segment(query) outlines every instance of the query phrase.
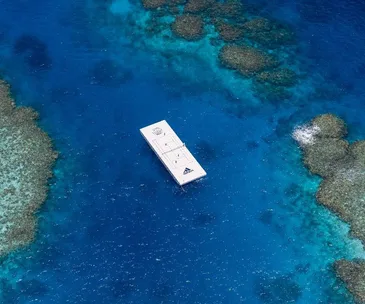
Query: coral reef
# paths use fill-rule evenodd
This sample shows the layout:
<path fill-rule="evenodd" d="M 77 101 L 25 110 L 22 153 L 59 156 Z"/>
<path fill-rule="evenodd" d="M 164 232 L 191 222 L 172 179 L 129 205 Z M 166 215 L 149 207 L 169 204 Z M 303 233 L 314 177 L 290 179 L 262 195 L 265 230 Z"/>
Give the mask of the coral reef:
<path fill-rule="evenodd" d="M 342 166 L 342 160 L 345 160 L 347 155 L 349 146 L 347 142 L 343 140 L 339 139 L 331 138 L 323 138 L 323 139 L 315 141 L 312 145 L 308 145 L 304 150 L 304 156 L 303 160 L 305 164 L 313 174 L 317 174 L 323 177 L 328 177 L 333 175 L 338 169 L 338 165 L 341 164 Z"/>
<path fill-rule="evenodd" d="M 297 129 L 294 133 L 294 138 L 298 140 L 302 147 L 304 154 L 303 159 L 304 163 L 313 174 L 319 175 L 322 177 L 329 177 L 337 173 L 342 169 L 352 165 L 352 159 L 353 159 L 349 153 L 349 146 L 348 142 L 342 139 L 347 133 L 346 126 L 344 122 L 333 114 L 324 114 L 316 117 L 311 121 L 309 125 L 303 126 Z M 311 136 L 306 138 L 305 135 Z"/>
<path fill-rule="evenodd" d="M 316 136 L 320 137 L 335 138 L 341 138 L 347 135 L 347 130 L 345 122 L 343 120 L 332 114 L 324 114 L 316 117 L 311 121 L 311 124 L 316 126 L 319 127 L 320 131 Z"/>
<path fill-rule="evenodd" d="M 210 16 L 214 18 L 222 18 L 231 20 L 237 22 L 243 22 L 245 19 L 243 15 L 244 13 L 243 6 L 241 2 L 236 0 L 227 0 L 229 1 L 221 2 L 214 2 L 210 9 Z"/>
<path fill-rule="evenodd" d="M 297 82 L 297 76 L 295 72 L 289 69 L 285 68 L 280 68 L 282 69 L 278 69 L 271 71 L 266 71 L 259 74 L 258 74 L 256 79 L 260 82 L 264 82 L 269 83 L 273 85 L 280 86 L 285 86 L 289 87 L 294 86 Z"/>
<path fill-rule="evenodd" d="M 243 31 L 241 27 L 236 25 L 230 24 L 226 22 L 222 19 L 215 19 L 214 25 L 218 32 L 221 39 L 226 42 L 232 42 L 240 39 L 243 35 Z"/>
<path fill-rule="evenodd" d="M 353 261 L 340 260 L 335 262 L 335 270 L 339 277 L 346 283 L 348 288 L 354 296 L 356 301 L 359 303 L 365 303 L 365 260 Z"/>
<path fill-rule="evenodd" d="M 39 128 L 35 121 L 39 115 L 32 108 L 22 107 L 15 107 L 15 103 L 10 96 L 8 84 L 0 80 L 0 135 L 1 139 L 0 154 L 0 194 L 1 198 L 0 203 L 1 214 L 0 219 L 1 223 L 0 238 L 0 256 L 4 255 L 22 246 L 29 244 L 34 237 L 36 226 L 36 221 L 34 214 L 40 206 L 45 201 L 47 194 L 47 181 L 52 175 L 51 168 L 57 157 L 57 153 L 53 150 L 52 143 L 48 135 Z"/>
<path fill-rule="evenodd" d="M 184 15 L 177 16 L 171 26 L 173 33 L 177 36 L 181 38 L 183 38 L 190 41 L 197 40 L 202 38 L 204 33 L 204 23 L 202 18 L 198 16 L 186 14 L 182 14 Z"/>
<path fill-rule="evenodd" d="M 143 7 L 146 9 L 150 10 L 157 9 L 166 5 L 166 0 L 142 0 Z"/>
<path fill-rule="evenodd" d="M 307 125 L 298 129 L 294 132 L 293 137 L 299 142 L 304 153 L 304 163 L 313 174 L 317 174 L 324 178 L 320 185 L 316 195 L 318 202 L 335 213 L 343 220 L 350 224 L 351 230 L 351 235 L 360 239 L 365 245 L 365 219 L 364 221 L 365 207 L 364 203 L 365 195 L 365 141 L 358 141 L 350 144 L 342 138 L 347 134 L 345 122 L 336 116 L 331 114 L 324 114 L 316 117 Z M 357 262 L 353 262 L 341 260 L 336 263 L 335 268 L 338 275 L 347 285 L 348 289 L 352 292 L 359 303 L 365 303 L 365 288 L 364 284 L 365 274 L 365 261 Z"/>
<path fill-rule="evenodd" d="M 330 178 L 323 180 L 317 193 L 317 200 L 323 205 L 327 207 L 334 212 L 351 225 L 351 234 L 354 236 L 359 238 L 364 244 L 365 240 L 365 224 L 363 216 L 365 213 L 364 199 L 365 195 L 365 166 L 354 163 L 347 164 L 347 168 L 339 168 L 337 172 Z"/>
<path fill-rule="evenodd" d="M 272 24 L 268 19 L 259 17 L 260 18 L 255 18 L 249 21 L 244 24 L 244 29 L 248 32 L 246 33 L 265 32 L 270 31 L 272 28 Z"/>
<path fill-rule="evenodd" d="M 187 0 L 168 0 L 168 5 L 171 6 L 177 6 L 186 4 Z"/>
<path fill-rule="evenodd" d="M 354 157 L 355 161 L 359 163 L 359 165 L 365 165 L 365 140 L 359 140 L 361 141 L 357 141 L 351 144 L 350 149 L 350 154 Z"/>
<path fill-rule="evenodd" d="M 276 69 L 262 72 L 256 75 L 253 88 L 260 99 L 267 100 L 274 103 L 279 102 L 290 99 L 293 95 L 289 88 L 297 84 L 297 76 L 295 72 L 289 69 L 285 68 L 278 68 Z"/>
<path fill-rule="evenodd" d="M 291 98 L 293 94 L 283 86 L 277 86 L 269 83 L 265 83 L 255 82 L 253 88 L 254 91 L 257 96 L 262 100 L 267 100 L 267 101 L 275 103 L 290 99 Z"/>
<path fill-rule="evenodd" d="M 290 88 L 298 84 L 298 78 L 293 69 L 279 67 L 279 65 L 292 66 L 298 64 L 293 48 L 287 45 L 294 43 L 294 34 L 287 26 L 271 20 L 257 16 L 259 11 L 250 10 L 248 6 L 237 0 L 227 0 L 223 1 L 211 0 L 142 0 L 143 7 L 150 10 L 147 19 L 135 17 L 144 21 L 134 21 L 138 30 L 144 30 L 152 47 L 168 44 L 173 49 L 179 49 L 178 53 L 188 54 L 194 57 L 199 56 L 204 61 L 213 66 L 214 71 L 218 72 L 217 65 L 221 62 L 221 66 L 238 71 L 244 78 L 252 78 L 252 92 L 245 92 L 255 98 L 265 101 L 278 102 L 292 98 L 296 91 Z M 175 38 L 180 38 L 190 41 L 199 41 L 195 45 L 201 52 L 194 51 L 190 54 L 189 48 L 182 50 L 183 44 L 176 43 Z M 214 63 L 206 56 L 206 51 L 219 54 L 219 60 Z M 232 86 L 231 91 L 237 89 L 236 82 L 241 80 L 237 79 L 230 81 L 221 80 L 224 85 Z M 209 50 L 202 51 L 208 47 L 206 41 L 211 46 Z M 249 85 L 242 79 L 242 85 Z M 233 95 L 239 95 L 239 92 L 233 92 Z M 237 76 L 229 75 L 233 78 Z M 164 51 L 161 52 L 164 57 Z"/>
<path fill-rule="evenodd" d="M 272 48 L 278 47 L 282 45 L 293 43 L 294 39 L 294 33 L 286 27 L 282 25 L 264 18 L 258 17 L 260 18 L 255 18 L 243 24 L 243 28 L 247 37 L 267 47 Z"/>
<path fill-rule="evenodd" d="M 239 71 L 242 75 L 247 76 L 251 76 L 255 74 L 264 70 L 276 67 L 280 63 L 272 56 L 252 47 L 247 46 L 229 45 L 225 45 L 221 50 L 219 56 L 220 62 L 225 66 L 232 69 Z"/>
<path fill-rule="evenodd" d="M 184 13 L 191 13 L 196 14 L 205 12 L 211 7 L 214 2 L 214 0 L 189 0 L 185 6 L 184 9 Z"/>

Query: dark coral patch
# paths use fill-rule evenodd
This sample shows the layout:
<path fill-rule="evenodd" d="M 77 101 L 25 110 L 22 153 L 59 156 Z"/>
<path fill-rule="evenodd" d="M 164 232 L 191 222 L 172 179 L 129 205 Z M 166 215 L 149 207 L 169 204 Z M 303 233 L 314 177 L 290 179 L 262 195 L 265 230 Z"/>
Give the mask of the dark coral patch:
<path fill-rule="evenodd" d="M 16 287 L 20 291 L 22 295 L 27 295 L 31 297 L 37 297 L 45 295 L 48 291 L 47 285 L 38 280 L 34 279 L 30 280 L 24 280 L 19 282 Z"/>
<path fill-rule="evenodd" d="M 246 36 L 251 39 L 265 46 L 270 48 L 277 47 L 294 42 L 294 33 L 288 27 L 273 21 L 261 17 L 259 18 L 255 18 L 243 24 Z"/>
<path fill-rule="evenodd" d="M 289 69 L 285 68 L 280 68 L 282 69 L 278 69 L 271 71 L 266 71 L 259 74 L 258 74 L 256 79 L 261 82 L 264 82 L 272 84 L 272 85 L 285 86 L 289 87 L 294 86 L 297 82 L 297 76 L 295 72 Z"/>
<path fill-rule="evenodd" d="M 168 282 L 166 278 L 158 280 L 152 284 L 151 294 L 152 294 L 154 298 L 158 299 L 160 301 L 167 301 L 168 303 L 168 299 L 174 292 L 173 285 Z"/>
<path fill-rule="evenodd" d="M 196 214 L 194 219 L 193 222 L 195 226 L 202 227 L 207 226 L 213 223 L 216 219 L 216 215 L 212 213 L 204 212 L 200 212 Z"/>
<path fill-rule="evenodd" d="M 1 278 L 0 280 L 1 296 L 0 294 L 1 303 L 12 304 L 18 304 L 19 302 L 19 296 L 21 295 L 19 291 L 15 288 L 10 280 L 5 279 Z"/>
<path fill-rule="evenodd" d="M 93 68 L 89 71 L 89 75 L 91 83 L 93 84 L 107 86 L 118 86 L 123 84 L 133 79 L 133 73 L 130 69 L 126 69 L 121 66 L 116 62 L 112 60 L 108 59 L 104 59 L 97 62 Z"/>
<path fill-rule="evenodd" d="M 321 1 L 315 0 L 313 1 L 301 0 L 296 3 L 298 11 L 303 19 L 310 22 L 319 23 L 324 23 L 331 22 L 335 18 L 336 14 L 334 7 L 330 1 Z"/>
<path fill-rule="evenodd" d="M 281 86 L 273 85 L 269 83 L 265 83 L 255 82 L 253 88 L 256 96 L 261 99 L 264 100 L 274 103 L 280 103 L 284 101 L 289 100 L 292 96 L 292 92 L 291 92 L 283 86 Z"/>
<path fill-rule="evenodd" d="M 298 284 L 289 276 L 283 276 L 263 277 L 255 282 L 256 283 L 254 289 L 255 293 L 260 300 L 265 304 L 278 304 L 295 303 L 300 297 L 302 293 L 300 288 Z"/>
<path fill-rule="evenodd" d="M 271 225 L 273 221 L 273 216 L 274 214 L 272 209 L 267 209 L 269 210 L 262 211 L 259 216 L 259 218 L 258 218 L 260 222 L 266 225 Z"/>
<path fill-rule="evenodd" d="M 24 34 L 18 38 L 13 47 L 14 54 L 19 55 L 23 55 L 27 63 L 31 68 L 39 70 L 46 70 L 52 67 L 52 61 L 48 54 L 47 45 L 35 36 L 26 34 Z"/>
<path fill-rule="evenodd" d="M 205 161 L 212 161 L 216 159 L 217 157 L 217 151 L 209 142 L 202 140 L 201 141 L 197 143 L 197 148 L 196 148 L 199 159 L 201 159 Z"/>
<path fill-rule="evenodd" d="M 251 140 L 247 142 L 246 145 L 248 151 L 252 151 L 257 149 L 259 147 L 259 143 L 257 141 Z"/>
<path fill-rule="evenodd" d="M 134 281 L 132 280 L 116 280 L 110 285 L 110 289 L 112 293 L 115 298 L 123 298 L 123 299 L 127 298 L 132 295 L 132 293 L 136 290 L 136 286 Z"/>

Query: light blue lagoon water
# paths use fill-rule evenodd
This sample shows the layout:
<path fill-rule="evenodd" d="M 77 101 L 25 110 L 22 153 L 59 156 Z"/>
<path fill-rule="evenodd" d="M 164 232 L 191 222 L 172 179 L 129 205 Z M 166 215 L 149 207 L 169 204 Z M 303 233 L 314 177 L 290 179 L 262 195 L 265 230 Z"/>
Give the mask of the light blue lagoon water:
<path fill-rule="evenodd" d="M 351 140 L 364 137 L 364 77 L 363 4 L 355 1 L 252 1 L 253 8 L 262 16 L 277 18 L 291 24 L 297 33 L 297 46 L 292 51 L 304 76 L 292 99 L 285 101 L 262 100 L 253 94 L 249 85 L 232 72 L 217 67 L 215 55 L 207 44 L 198 48 L 206 55 L 201 58 L 199 52 L 187 52 L 197 44 L 182 41 L 164 44 L 135 27 L 133 20 L 141 22 L 146 14 L 137 2 L 117 1 L 35 1 L 0 1 L 0 68 L 2 77 L 10 83 L 17 103 L 33 107 L 40 112 L 40 125 L 50 134 L 61 156 L 56 166 L 49 197 L 39 213 L 39 229 L 36 241 L 30 246 L 5 258 L 0 266 L 1 303 L 246 303 L 250 304 L 319 303 L 353 303 L 351 297 L 333 273 L 332 262 L 340 258 L 363 257 L 360 242 L 347 238 L 348 227 L 315 202 L 315 193 L 320 180 L 310 175 L 302 165 L 300 151 L 291 136 L 294 127 L 321 113 L 333 112 L 347 121 Z M 203 180 L 187 185 L 184 192 L 177 186 L 139 134 L 139 128 L 166 118 L 209 174 Z"/>

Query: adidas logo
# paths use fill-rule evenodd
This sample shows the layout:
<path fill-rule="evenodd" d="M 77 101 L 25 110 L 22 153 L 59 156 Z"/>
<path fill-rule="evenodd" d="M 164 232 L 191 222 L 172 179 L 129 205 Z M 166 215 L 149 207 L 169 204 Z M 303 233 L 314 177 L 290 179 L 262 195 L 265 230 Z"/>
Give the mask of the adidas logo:
<path fill-rule="evenodd" d="M 183 172 L 184 176 L 185 175 L 193 171 L 192 169 L 186 168 L 185 169 Z"/>

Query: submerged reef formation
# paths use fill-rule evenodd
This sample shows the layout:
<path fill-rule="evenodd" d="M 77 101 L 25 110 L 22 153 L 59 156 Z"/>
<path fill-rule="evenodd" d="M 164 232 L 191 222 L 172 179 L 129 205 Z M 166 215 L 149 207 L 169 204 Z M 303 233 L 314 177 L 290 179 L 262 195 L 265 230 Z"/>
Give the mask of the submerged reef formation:
<path fill-rule="evenodd" d="M 48 179 L 53 175 L 51 169 L 57 157 L 57 153 L 53 149 L 52 143 L 48 135 L 39 128 L 36 123 L 38 115 L 33 109 L 26 107 L 16 107 L 14 102 L 10 95 L 9 87 L 5 82 L 0 80 L 0 156 L 0 207 L 1 213 L 0 218 L 1 222 L 0 239 L 0 256 L 3 256 L 20 247 L 28 244 L 33 240 L 36 229 L 36 219 L 34 215 L 37 210 L 46 199 L 48 189 L 47 185 Z"/>
<path fill-rule="evenodd" d="M 365 140 L 358 141 L 351 144 L 343 138 L 347 133 L 345 122 L 336 116 L 331 114 L 324 114 L 316 117 L 308 124 L 297 128 L 292 135 L 299 143 L 303 151 L 303 161 L 311 173 L 319 175 L 323 178 L 316 195 L 318 202 L 338 215 L 341 219 L 350 224 L 351 229 L 350 232 L 352 236 L 360 239 L 363 244 L 365 243 Z M 349 290 L 353 293 L 356 299 L 360 303 L 365 303 L 365 261 L 358 262 L 341 260 L 335 264 L 335 268 L 338 275 L 347 285 Z"/>
<path fill-rule="evenodd" d="M 226 45 L 220 50 L 219 58 L 222 64 L 227 67 L 239 71 L 242 75 L 247 76 L 255 75 L 258 72 L 272 68 L 278 65 L 278 61 L 274 57 L 267 54 L 259 50 L 252 47 L 244 46 L 230 45 Z"/>
<path fill-rule="evenodd" d="M 203 33 L 204 23 L 202 18 L 198 16 L 186 14 L 182 14 L 184 15 L 177 16 L 174 22 L 172 23 L 171 27 L 174 34 L 179 37 L 190 41 L 195 40 L 201 39 L 203 37 Z"/>
<path fill-rule="evenodd" d="M 295 61 L 290 45 L 295 45 L 294 32 L 287 26 L 266 18 L 251 15 L 239 0 L 227 0 L 222 2 L 215 0 L 142 0 L 142 6 L 149 11 L 146 22 L 136 22 L 138 29 L 144 29 L 155 37 L 150 39 L 153 47 L 161 44 L 165 46 L 164 54 L 166 54 L 167 43 L 171 44 L 171 50 L 175 49 L 177 54 L 186 53 L 181 47 L 180 39 L 190 42 L 201 43 L 200 48 L 204 53 L 204 60 L 208 60 L 207 52 L 218 55 L 214 68 L 215 72 L 219 66 L 238 71 L 236 78 L 242 77 L 242 82 L 252 79 L 252 90 L 257 97 L 263 100 L 281 100 L 290 98 L 290 91 L 298 82 L 298 77 L 294 71 L 295 67 L 289 68 Z M 211 44 L 208 51 L 206 43 Z M 193 50 L 193 56 L 198 55 Z"/>
<path fill-rule="evenodd" d="M 298 82 L 298 78 L 297 74 L 293 71 L 287 68 L 278 68 L 276 69 L 262 72 L 256 75 L 254 87 L 257 92 L 263 92 L 263 95 L 268 99 L 273 101 L 277 101 L 289 99 L 293 95 L 288 88 L 295 86 Z"/>
<path fill-rule="evenodd" d="M 347 287 L 352 294 L 354 294 L 358 303 L 365 303 L 365 261 L 362 260 L 358 261 L 352 261 L 340 260 L 335 263 L 335 268 L 337 273 L 342 280 L 346 283 Z"/>
<path fill-rule="evenodd" d="M 267 47 L 271 48 L 275 48 L 283 45 L 290 44 L 294 42 L 294 34 L 288 27 L 273 21 L 267 20 L 269 19 L 258 17 L 260 18 L 255 18 L 245 23 L 244 23 L 243 27 L 246 34 L 249 38 Z"/>
<path fill-rule="evenodd" d="M 297 76 L 295 72 L 291 70 L 286 68 L 281 68 L 283 69 L 278 69 L 270 71 L 266 71 L 261 73 L 257 75 L 257 81 L 265 83 L 267 83 L 278 86 L 285 86 L 289 87 L 294 86 L 297 82 Z"/>
<path fill-rule="evenodd" d="M 142 3 L 145 9 L 157 9 L 165 5 L 166 4 L 166 0 L 142 0 Z"/>
<path fill-rule="evenodd" d="M 257 296 L 263 304 L 281 304 L 296 303 L 300 297 L 302 293 L 300 286 L 296 283 L 290 275 L 276 276 L 278 275 L 271 276 L 263 275 L 258 277 L 254 285 L 254 291 Z"/>
<path fill-rule="evenodd" d="M 13 49 L 14 54 L 18 56 L 23 56 L 23 58 L 30 68 L 37 71 L 42 70 L 49 70 L 52 66 L 52 61 L 48 53 L 48 49 L 46 44 L 37 37 L 32 35 L 23 34 L 18 38 L 14 44 Z"/>
<path fill-rule="evenodd" d="M 244 33 L 242 27 L 235 25 L 233 25 L 227 22 L 223 19 L 222 18 L 218 18 L 213 20 L 213 25 L 214 23 L 215 28 L 219 35 L 219 38 L 223 40 L 225 42 L 231 42 L 238 41 L 242 38 L 243 38 Z"/>
<path fill-rule="evenodd" d="M 193 13 L 197 14 L 205 12 L 211 7 L 214 2 L 213 0 L 189 0 L 186 4 L 184 8 L 184 13 Z"/>
<path fill-rule="evenodd" d="M 213 18 L 220 17 L 218 18 L 223 18 L 235 24 L 237 24 L 246 20 L 244 7 L 243 6 L 241 1 L 233 0 L 229 0 L 221 2 L 217 1 L 213 1 L 210 10 L 210 17 Z"/>

